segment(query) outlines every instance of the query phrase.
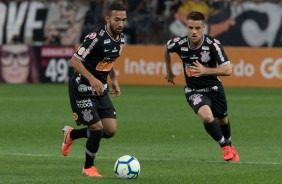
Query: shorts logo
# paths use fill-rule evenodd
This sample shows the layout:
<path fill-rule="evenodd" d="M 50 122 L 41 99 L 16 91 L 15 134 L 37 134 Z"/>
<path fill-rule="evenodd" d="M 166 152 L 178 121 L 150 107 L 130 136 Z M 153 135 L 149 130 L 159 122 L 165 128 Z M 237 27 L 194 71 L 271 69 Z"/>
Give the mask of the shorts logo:
<path fill-rule="evenodd" d="M 84 114 L 83 115 L 83 119 L 88 122 L 91 122 L 89 121 L 93 120 L 93 115 L 91 115 L 91 110 L 89 109 L 90 110 L 86 109 L 80 113 Z"/>
<path fill-rule="evenodd" d="M 78 116 L 76 112 L 75 113 L 74 111 L 73 116 L 75 120 L 75 122 L 78 118 Z"/>
<path fill-rule="evenodd" d="M 90 99 L 87 99 L 83 100 L 76 100 L 77 107 L 80 108 L 88 108 L 93 106 L 91 100 Z"/>

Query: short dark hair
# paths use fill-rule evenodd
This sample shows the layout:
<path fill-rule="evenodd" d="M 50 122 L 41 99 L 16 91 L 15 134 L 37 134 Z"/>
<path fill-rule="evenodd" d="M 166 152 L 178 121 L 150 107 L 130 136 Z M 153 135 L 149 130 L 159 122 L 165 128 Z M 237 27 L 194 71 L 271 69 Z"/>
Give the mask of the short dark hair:
<path fill-rule="evenodd" d="M 186 18 L 188 20 L 192 20 L 199 21 L 197 20 L 204 21 L 205 21 L 205 17 L 203 13 L 197 11 L 193 11 L 189 13 Z"/>
<path fill-rule="evenodd" d="M 107 15 L 110 16 L 113 10 L 120 11 L 126 11 L 126 9 L 125 5 L 122 4 L 117 2 L 112 3 L 108 8 L 107 11 Z"/>

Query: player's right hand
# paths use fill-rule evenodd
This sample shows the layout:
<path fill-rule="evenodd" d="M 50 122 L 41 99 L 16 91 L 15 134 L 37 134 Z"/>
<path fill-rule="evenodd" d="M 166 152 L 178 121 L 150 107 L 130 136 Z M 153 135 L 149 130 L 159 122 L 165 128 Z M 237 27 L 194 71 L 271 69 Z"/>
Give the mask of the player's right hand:
<path fill-rule="evenodd" d="M 173 84 L 174 85 L 175 85 L 174 80 L 174 79 L 176 76 L 172 73 L 168 73 L 166 76 L 166 78 L 168 82 Z"/>
<path fill-rule="evenodd" d="M 93 77 L 94 78 L 89 81 L 92 91 L 93 96 L 94 95 L 98 95 L 99 96 L 103 94 L 104 92 L 104 87 L 103 83 L 99 80 Z"/>

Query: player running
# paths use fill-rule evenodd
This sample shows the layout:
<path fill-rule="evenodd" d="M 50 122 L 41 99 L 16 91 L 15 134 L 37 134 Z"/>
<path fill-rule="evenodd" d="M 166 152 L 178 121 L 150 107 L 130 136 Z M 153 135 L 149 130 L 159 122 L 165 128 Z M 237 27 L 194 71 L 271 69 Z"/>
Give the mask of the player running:
<path fill-rule="evenodd" d="M 227 76 L 231 75 L 232 69 L 231 65 L 221 45 L 218 40 L 214 39 L 209 36 L 204 34 L 205 25 L 205 18 L 203 14 L 199 12 L 192 12 L 187 15 L 187 24 L 188 36 L 182 37 L 178 37 L 168 41 L 164 49 L 164 56 L 167 68 L 167 75 L 166 77 L 167 81 L 174 84 L 174 75 L 172 70 L 170 53 L 175 52 L 179 55 L 183 63 L 184 73 L 186 82 L 185 91 L 186 99 L 190 106 L 203 122 L 206 131 L 220 146 L 222 150 L 224 160 L 229 161 L 240 161 L 239 156 L 231 142 L 231 133 L 230 122 L 227 115 L 227 103 L 223 86 L 218 76 Z"/>
<path fill-rule="evenodd" d="M 125 40 L 124 35 L 122 34 L 127 16 L 125 6 L 117 3 L 112 3 L 108 8 L 106 16 L 106 25 L 96 31 L 89 33 L 70 61 L 70 65 L 74 68 L 75 72 L 69 82 L 69 96 L 74 118 L 78 126 L 82 125 L 86 126 L 85 128 L 77 129 L 67 126 L 63 127 L 64 139 L 62 146 L 62 153 L 65 157 L 69 154 L 71 146 L 74 140 L 81 138 L 87 138 L 85 154 L 86 158 L 81 174 L 92 177 L 102 177 L 101 175 L 94 165 L 94 160 L 98 151 L 101 138 L 111 138 L 115 134 L 117 125 L 116 112 L 114 107 L 108 95 L 108 91 L 118 97 L 121 93 L 114 69 L 114 61 L 120 56 Z M 107 78 L 109 74 L 111 81 L 111 86 L 110 91 L 107 82 Z"/>

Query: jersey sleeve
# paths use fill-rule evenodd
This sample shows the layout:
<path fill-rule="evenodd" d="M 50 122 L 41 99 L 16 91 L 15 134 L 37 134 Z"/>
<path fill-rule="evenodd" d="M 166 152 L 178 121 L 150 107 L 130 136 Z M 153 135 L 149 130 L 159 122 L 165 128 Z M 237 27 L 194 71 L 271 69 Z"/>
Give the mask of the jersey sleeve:
<path fill-rule="evenodd" d="M 96 32 L 94 32 L 87 35 L 84 40 L 80 46 L 74 54 L 74 56 L 81 60 L 81 61 L 85 61 L 85 60 L 91 51 L 92 52 L 99 46 L 101 42 L 101 38 L 98 37 Z"/>
<path fill-rule="evenodd" d="M 223 47 L 218 40 L 214 39 L 213 45 L 214 53 L 215 61 L 216 59 L 217 63 L 219 66 L 224 65 L 230 63 L 230 62 L 223 48 Z"/>
<path fill-rule="evenodd" d="M 166 45 L 168 52 L 177 52 L 179 49 L 179 44 L 177 42 L 181 39 L 178 37 L 175 38 L 170 40 L 166 43 Z"/>

